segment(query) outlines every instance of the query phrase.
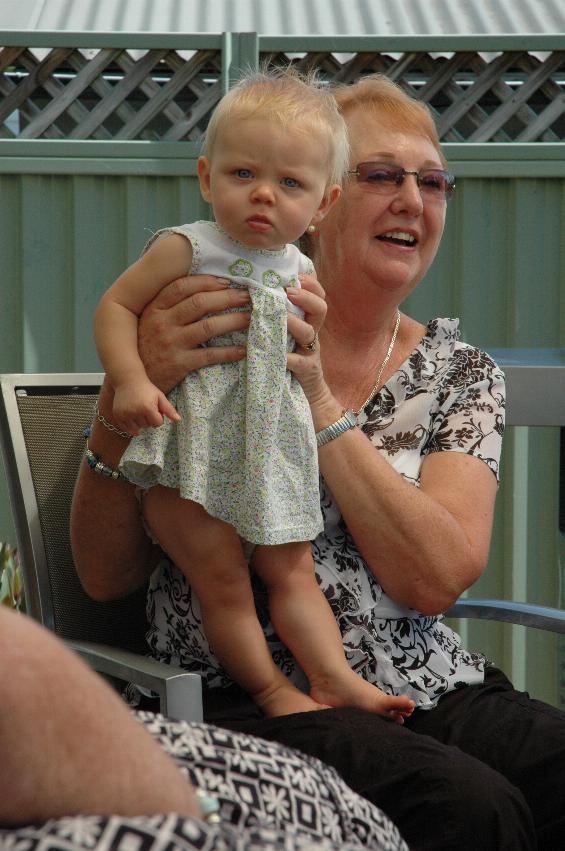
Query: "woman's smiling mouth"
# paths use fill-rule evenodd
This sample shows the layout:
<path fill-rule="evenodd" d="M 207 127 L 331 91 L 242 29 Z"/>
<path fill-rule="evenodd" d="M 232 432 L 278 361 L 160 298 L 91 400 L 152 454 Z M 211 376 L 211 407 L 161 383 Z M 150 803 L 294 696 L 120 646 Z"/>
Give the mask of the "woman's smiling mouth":
<path fill-rule="evenodd" d="M 411 247 L 415 246 L 418 241 L 415 236 L 405 231 L 397 230 L 393 230 L 381 234 L 376 237 L 378 240 L 404 246 Z"/>

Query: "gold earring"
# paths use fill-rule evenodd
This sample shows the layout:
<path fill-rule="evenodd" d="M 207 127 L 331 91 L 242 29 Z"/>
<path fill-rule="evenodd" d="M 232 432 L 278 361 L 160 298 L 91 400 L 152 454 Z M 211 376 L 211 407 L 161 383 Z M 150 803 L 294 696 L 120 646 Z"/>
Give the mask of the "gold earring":
<path fill-rule="evenodd" d="M 316 229 L 316 227 L 314 224 L 310 224 L 307 228 L 307 232 L 310 234 L 311 234 L 315 233 Z"/>

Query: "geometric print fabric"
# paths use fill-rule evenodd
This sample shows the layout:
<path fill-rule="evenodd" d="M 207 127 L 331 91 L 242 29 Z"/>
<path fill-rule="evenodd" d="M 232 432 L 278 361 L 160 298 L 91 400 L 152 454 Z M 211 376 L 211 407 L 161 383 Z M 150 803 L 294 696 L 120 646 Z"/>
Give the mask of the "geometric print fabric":
<path fill-rule="evenodd" d="M 331 767 L 277 743 L 203 724 L 171 721 L 149 712 L 137 712 L 136 716 L 198 788 L 216 797 L 220 805 L 220 823 L 216 825 L 172 814 L 145 817 L 81 816 L 53 819 L 41 825 L 23 826 L 17 829 L 0 829 L 0 851 L 178 851 L 338 851 L 408 851 L 396 828 L 379 809 L 352 791 Z"/>

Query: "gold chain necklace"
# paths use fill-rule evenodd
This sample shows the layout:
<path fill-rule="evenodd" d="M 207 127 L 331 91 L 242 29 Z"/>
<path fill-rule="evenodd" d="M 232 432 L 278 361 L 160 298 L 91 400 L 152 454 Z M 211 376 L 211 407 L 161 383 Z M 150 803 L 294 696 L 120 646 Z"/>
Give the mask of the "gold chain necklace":
<path fill-rule="evenodd" d="M 395 326 L 387 352 L 378 372 L 375 382 L 367 398 L 358 410 L 353 411 L 356 417 L 357 417 L 372 400 L 376 394 L 379 387 L 382 374 L 391 357 L 395 344 L 399 328 L 401 315 L 399 310 L 397 308 L 397 314 Z"/>

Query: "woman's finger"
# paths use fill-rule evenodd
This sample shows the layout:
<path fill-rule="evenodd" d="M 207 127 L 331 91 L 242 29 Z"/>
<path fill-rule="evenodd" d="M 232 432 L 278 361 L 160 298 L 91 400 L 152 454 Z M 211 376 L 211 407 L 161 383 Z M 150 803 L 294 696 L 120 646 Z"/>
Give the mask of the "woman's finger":
<path fill-rule="evenodd" d="M 316 341 L 318 332 L 314 326 L 298 317 L 289 314 L 287 318 L 287 327 L 288 331 L 301 349 L 305 349 Z M 306 351 L 306 354 L 310 354 L 317 349 Z"/>
<path fill-rule="evenodd" d="M 211 314 L 198 321 L 194 321 L 177 330 L 178 343 L 188 348 L 194 348 L 208 342 L 211 338 L 222 336 L 237 331 L 244 331 L 248 329 L 250 320 L 250 312 L 237 312 L 226 314 Z"/>
<path fill-rule="evenodd" d="M 324 322 L 327 310 L 324 291 L 317 279 L 310 276 L 301 276 L 301 288 L 287 288 L 287 295 L 289 300 L 303 311 L 305 317 L 301 318 L 290 312 L 287 317 L 287 327 L 289 332 L 294 338 L 301 350 L 300 354 L 309 356 L 317 352 L 317 335 Z"/>
<path fill-rule="evenodd" d="M 227 280 L 208 275 L 195 275 L 182 277 L 175 280 L 163 288 L 161 290 L 151 303 L 155 309 L 166 310 L 174 307 L 188 298 L 199 292 L 206 291 L 215 291 L 227 289 L 229 285 Z"/>
<path fill-rule="evenodd" d="M 314 354 L 318 351 L 319 347 L 319 343 L 318 332 L 313 329 L 314 333 L 309 342 L 305 343 L 303 347 L 308 354 L 309 355 Z"/>
<path fill-rule="evenodd" d="M 313 343 L 315 339 L 315 335 L 317 335 L 322 324 L 321 322 L 316 322 L 309 317 L 309 321 L 303 320 L 296 316 L 288 313 L 287 320 L 287 329 L 296 342 L 298 346 L 304 349 L 309 345 Z"/>
<path fill-rule="evenodd" d="M 229 347 L 221 346 L 213 346 L 209 347 L 203 347 L 192 350 L 193 361 L 195 364 L 191 369 L 197 369 L 218 363 L 233 362 L 241 360 L 246 356 L 246 348 L 243 346 L 233 346 Z"/>
<path fill-rule="evenodd" d="M 304 275 L 299 275 L 299 279 L 301 286 L 300 288 L 304 289 L 313 293 L 324 299 L 325 299 L 325 291 L 321 283 L 315 276 L 302 274 Z"/>
<path fill-rule="evenodd" d="M 217 305 L 213 298 L 226 295 L 232 290 L 223 292 L 203 292 L 189 297 L 175 307 L 167 309 L 155 309 L 151 303 L 141 315 L 138 332 L 138 346 L 141 358 L 152 382 L 166 394 L 189 373 L 209 364 L 238 360 L 245 356 L 245 351 L 238 346 L 230 347 L 221 346 L 202 348 L 202 344 L 208 342 L 211 338 L 248 328 L 250 311 L 237 311 L 225 314 L 210 313 Z M 179 321 L 179 311 L 185 316 L 195 316 L 197 321 Z M 197 298 L 196 308 L 193 299 Z"/>
<path fill-rule="evenodd" d="M 327 311 L 327 306 L 325 300 L 317 293 L 312 292 L 302 288 L 288 288 L 287 295 L 290 301 L 304 312 L 304 321 L 312 326 L 315 330 L 319 330 L 323 324 Z M 292 314 L 289 313 L 289 319 Z"/>
<path fill-rule="evenodd" d="M 138 333 L 138 348 L 148 374 L 155 385 L 166 394 L 190 372 L 211 364 L 236 361 L 245 357 L 245 348 L 237 345 L 227 346 L 202 347 L 213 338 L 248 329 L 250 315 L 249 308 L 250 298 L 247 289 L 232 288 L 226 280 L 207 275 L 196 275 L 179 278 L 163 289 L 154 300 L 147 305 L 140 318 Z"/>
<path fill-rule="evenodd" d="M 197 322 L 211 314 L 244 307 L 250 304 L 249 290 L 243 289 L 229 288 L 212 291 L 199 291 L 179 302 L 171 311 L 171 320 L 178 325 L 187 325 Z"/>
<path fill-rule="evenodd" d="M 325 396 L 328 392 L 320 362 L 319 354 L 319 350 L 307 356 L 298 352 L 290 353 L 287 356 L 287 368 L 293 373 L 300 383 L 311 406 Z"/>

